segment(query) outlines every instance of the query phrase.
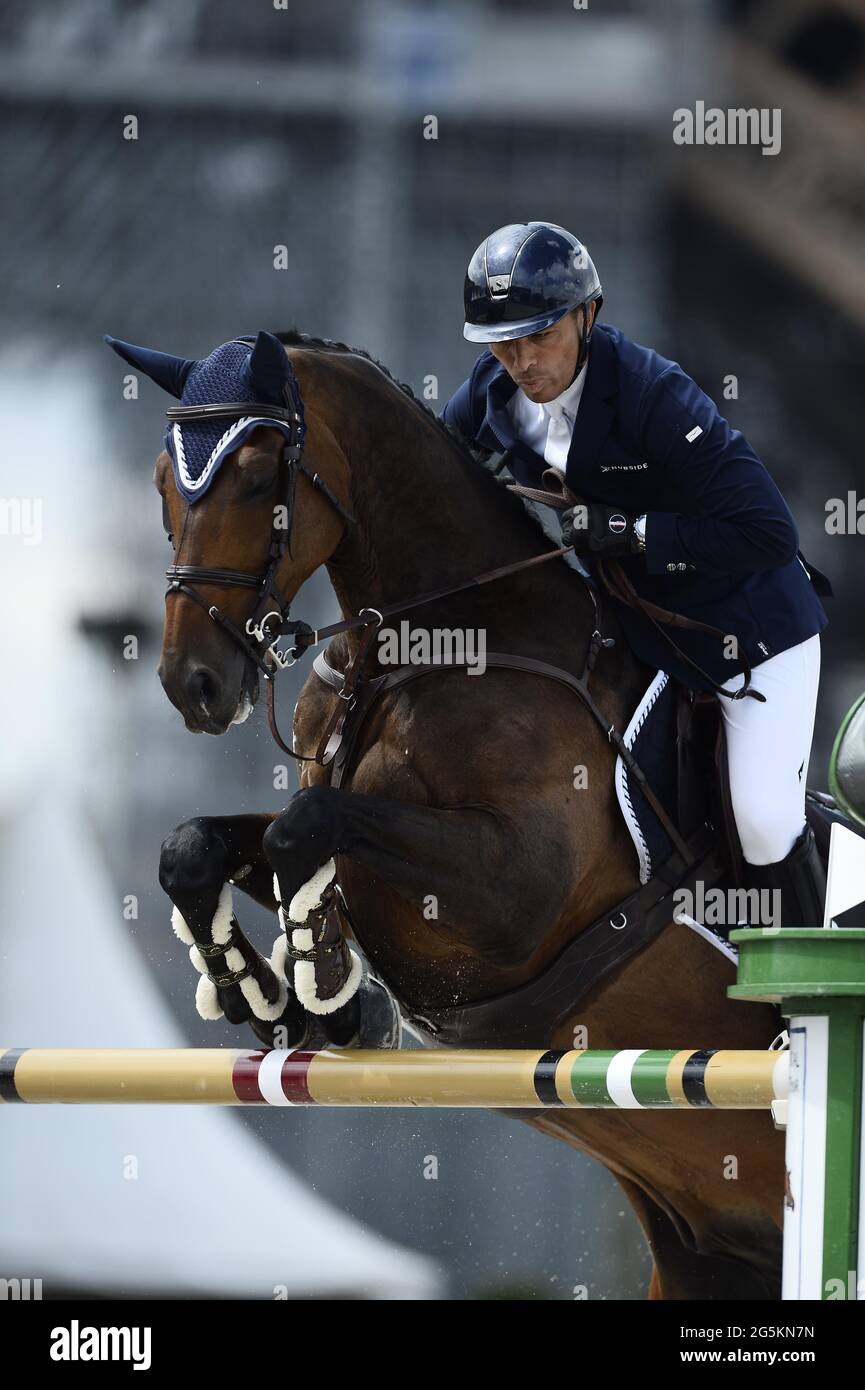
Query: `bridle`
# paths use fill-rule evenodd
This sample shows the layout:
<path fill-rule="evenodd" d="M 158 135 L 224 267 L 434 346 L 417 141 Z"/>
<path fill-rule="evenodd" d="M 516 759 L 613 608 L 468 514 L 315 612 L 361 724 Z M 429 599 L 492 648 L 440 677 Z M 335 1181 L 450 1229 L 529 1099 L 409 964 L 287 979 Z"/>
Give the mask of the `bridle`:
<path fill-rule="evenodd" d="M 252 401 L 234 401 L 171 407 L 165 412 L 169 423 L 177 423 L 250 417 L 276 420 L 289 425 L 289 436 L 282 449 L 278 465 L 277 494 L 270 537 L 267 568 L 263 574 L 212 567 L 174 564 L 165 571 L 169 582 L 166 594 L 184 594 L 207 612 L 209 617 L 239 646 L 269 682 L 277 671 L 295 664 L 314 636 L 312 628 L 301 620 L 288 620 L 289 606 L 277 590 L 277 574 L 287 553 L 291 557 L 291 536 L 297 475 L 301 472 L 330 503 L 348 529 L 355 521 L 320 475 L 307 469 L 302 461 L 305 427 L 302 403 L 290 364 L 284 406 Z M 207 603 L 194 585 L 217 585 L 255 589 L 259 599 L 243 631 L 216 605 Z M 286 652 L 279 651 L 277 643 L 286 633 L 299 639 Z M 167 508 L 163 500 L 163 521 L 170 541 L 174 543 L 167 521 Z M 251 346 L 245 339 L 232 340 Z"/>

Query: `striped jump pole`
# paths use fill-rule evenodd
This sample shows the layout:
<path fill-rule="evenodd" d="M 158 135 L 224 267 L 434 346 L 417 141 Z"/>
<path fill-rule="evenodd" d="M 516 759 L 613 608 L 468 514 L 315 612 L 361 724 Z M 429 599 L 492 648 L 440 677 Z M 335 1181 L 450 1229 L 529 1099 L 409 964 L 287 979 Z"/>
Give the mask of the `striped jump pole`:
<path fill-rule="evenodd" d="M 727 991 L 734 998 L 776 1002 L 789 1020 L 790 1048 L 789 1098 L 787 1117 L 783 1284 L 784 1300 L 865 1300 L 865 1143 L 863 1091 L 865 1039 L 865 841 L 836 823 L 832 835 L 824 926 L 811 929 L 743 929 L 730 934 L 739 949 L 738 982 Z"/>
<path fill-rule="evenodd" d="M 770 1109 L 788 1094 L 788 1054 L 768 1051 L 546 1051 L 542 1050 L 292 1051 L 238 1051 L 226 1049 L 108 1050 L 36 1049 L 0 1051 L 0 1102 L 91 1104 L 169 1104 L 459 1108 L 661 1108 Z"/>

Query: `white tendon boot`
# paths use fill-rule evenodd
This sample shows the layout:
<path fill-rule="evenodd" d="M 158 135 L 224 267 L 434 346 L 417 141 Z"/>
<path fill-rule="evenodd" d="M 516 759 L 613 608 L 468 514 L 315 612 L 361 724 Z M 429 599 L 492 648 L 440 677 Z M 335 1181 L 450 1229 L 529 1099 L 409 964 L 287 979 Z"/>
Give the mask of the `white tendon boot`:
<path fill-rule="evenodd" d="M 287 943 L 289 939 L 294 951 L 303 953 L 305 958 L 294 960 L 293 987 L 300 1003 L 310 1014 L 323 1015 L 334 1013 L 352 999 L 358 990 L 363 972 L 361 959 L 344 939 L 335 916 L 328 920 L 328 909 L 331 905 L 336 868 L 332 857 L 293 895 L 287 912 L 282 905 L 278 877 L 274 874 L 274 893 L 280 905 L 279 914 L 285 933 L 282 960 L 288 959 Z M 277 961 L 277 948 L 275 943 L 273 960 Z"/>
<path fill-rule="evenodd" d="M 171 918 L 172 929 L 179 940 L 189 947 L 189 959 L 200 976 L 195 995 L 196 1010 L 203 1020 L 217 1020 L 225 1016 L 219 1001 L 217 985 L 237 984 L 256 1019 L 271 1022 L 277 1020 L 285 1010 L 288 997 L 288 988 L 284 967 L 284 953 L 281 963 L 261 957 L 244 936 L 233 915 L 233 898 L 231 885 L 225 882 L 221 890 L 217 907 L 210 928 L 210 936 L 214 947 L 224 947 L 223 951 L 207 951 L 224 961 L 224 969 L 211 976 L 207 962 L 179 908 L 174 906 Z M 273 972 L 278 984 L 277 996 L 272 1004 L 266 999 L 258 976 L 269 970 Z"/>

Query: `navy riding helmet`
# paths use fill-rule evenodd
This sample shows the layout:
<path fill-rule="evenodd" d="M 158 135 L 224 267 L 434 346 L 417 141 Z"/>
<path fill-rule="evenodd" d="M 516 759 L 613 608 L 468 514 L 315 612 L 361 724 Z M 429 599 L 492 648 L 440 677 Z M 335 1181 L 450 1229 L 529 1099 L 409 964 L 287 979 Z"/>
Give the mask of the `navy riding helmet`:
<path fill-rule="evenodd" d="M 484 343 L 508 341 L 535 333 L 556 323 L 575 307 L 582 306 L 587 317 L 589 302 L 597 301 L 596 315 L 604 299 L 597 271 L 585 247 L 570 232 L 555 224 L 534 221 L 507 225 L 490 234 L 475 251 L 468 266 L 464 287 L 465 311 L 464 337 L 473 342 Z M 587 334 L 580 355 L 584 357 L 588 344 Z"/>

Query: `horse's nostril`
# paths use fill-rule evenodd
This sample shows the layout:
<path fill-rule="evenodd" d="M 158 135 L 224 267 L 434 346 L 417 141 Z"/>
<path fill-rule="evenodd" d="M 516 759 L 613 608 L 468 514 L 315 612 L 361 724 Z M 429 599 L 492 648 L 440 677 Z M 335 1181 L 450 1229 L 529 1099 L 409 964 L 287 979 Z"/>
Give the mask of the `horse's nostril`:
<path fill-rule="evenodd" d="M 198 668 L 192 672 L 188 682 L 188 693 L 191 704 L 202 706 L 207 710 L 217 695 L 217 685 L 212 673 L 206 668 Z"/>

